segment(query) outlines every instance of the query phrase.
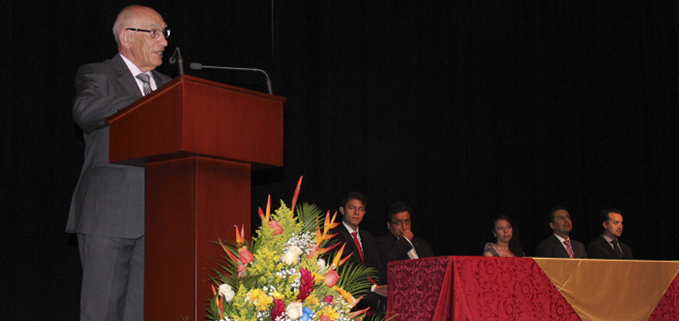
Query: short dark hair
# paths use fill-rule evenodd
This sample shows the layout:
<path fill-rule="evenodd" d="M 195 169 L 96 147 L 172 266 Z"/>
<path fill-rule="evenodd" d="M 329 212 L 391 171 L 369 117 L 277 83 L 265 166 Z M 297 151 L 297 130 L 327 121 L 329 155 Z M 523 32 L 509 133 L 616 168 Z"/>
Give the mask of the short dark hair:
<path fill-rule="evenodd" d="M 344 208 L 349 201 L 354 200 L 354 199 L 362 202 L 364 206 L 367 206 L 367 202 L 365 196 L 359 192 L 353 191 L 346 195 L 343 199 L 342 199 L 340 207 Z"/>
<path fill-rule="evenodd" d="M 391 205 L 386 212 L 385 218 L 387 222 L 391 222 L 391 219 L 392 221 L 394 215 L 406 211 L 410 213 L 412 220 L 412 211 L 410 207 L 406 202 L 402 201 L 395 201 L 395 202 L 391 204 Z"/>
<path fill-rule="evenodd" d="M 562 206 L 556 205 L 549 213 L 549 221 L 550 223 L 554 223 L 555 216 L 555 212 L 559 210 L 566 210 L 566 208 Z"/>
<path fill-rule="evenodd" d="M 602 210 L 600 213 L 600 223 L 603 223 L 609 221 L 610 219 L 609 213 L 617 213 L 622 215 L 620 210 L 618 210 L 614 208 L 609 208 Z"/>

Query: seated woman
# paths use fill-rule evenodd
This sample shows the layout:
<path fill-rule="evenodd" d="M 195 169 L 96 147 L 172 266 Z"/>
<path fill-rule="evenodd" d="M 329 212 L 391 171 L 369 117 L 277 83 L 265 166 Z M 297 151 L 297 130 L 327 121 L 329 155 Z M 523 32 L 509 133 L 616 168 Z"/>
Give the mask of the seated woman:
<path fill-rule="evenodd" d="M 496 240 L 496 243 L 489 242 L 485 244 L 483 256 L 505 257 L 521 257 L 525 256 L 518 239 L 518 232 L 514 235 L 513 223 L 511 219 L 503 214 L 493 220 L 492 229 L 492 233 Z"/>

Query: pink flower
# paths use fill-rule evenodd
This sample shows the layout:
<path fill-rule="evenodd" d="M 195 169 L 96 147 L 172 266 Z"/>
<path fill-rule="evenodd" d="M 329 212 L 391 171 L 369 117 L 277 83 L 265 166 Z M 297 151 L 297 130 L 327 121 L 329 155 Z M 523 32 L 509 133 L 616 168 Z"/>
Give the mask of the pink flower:
<path fill-rule="evenodd" d="M 273 231 L 273 235 L 275 236 L 276 235 L 282 234 L 283 230 L 283 229 L 279 222 L 274 220 L 272 220 L 268 222 L 269 225 Z"/>
<path fill-rule="evenodd" d="M 325 315 L 321 315 L 320 319 L 318 320 L 321 321 L 331 321 L 331 319 L 327 316 Z"/>
<path fill-rule="evenodd" d="M 301 275 L 300 280 L 300 284 L 299 293 L 296 300 L 304 301 L 313 290 L 314 283 L 314 278 L 308 269 L 302 267 L 300 270 Z"/>
<path fill-rule="evenodd" d="M 333 298 L 334 300 L 333 296 L 329 295 L 327 295 L 327 296 L 323 298 L 322 302 L 329 303 L 327 304 L 332 304 L 333 302 Z"/>
<path fill-rule="evenodd" d="M 340 278 L 339 274 L 335 271 L 333 270 L 329 270 L 324 276 L 324 280 L 325 284 L 329 287 L 334 287 Z"/>
<path fill-rule="evenodd" d="M 239 257 L 241 262 L 245 264 L 247 264 L 253 261 L 254 257 L 252 253 L 249 251 L 247 247 L 244 246 L 239 249 Z"/>

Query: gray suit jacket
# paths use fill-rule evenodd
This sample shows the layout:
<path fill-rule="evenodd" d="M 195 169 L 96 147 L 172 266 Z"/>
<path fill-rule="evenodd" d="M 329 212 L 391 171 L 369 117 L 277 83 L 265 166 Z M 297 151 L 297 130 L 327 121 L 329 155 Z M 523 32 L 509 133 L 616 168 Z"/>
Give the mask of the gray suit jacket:
<path fill-rule="evenodd" d="M 544 240 L 539 243 L 536 249 L 536 257 L 570 258 L 570 257 L 567 251 L 556 236 L 553 233 L 551 236 Z M 587 258 L 587 252 L 585 247 L 583 243 L 576 241 L 571 238 L 571 247 L 574 254 L 574 258 Z"/>
<path fill-rule="evenodd" d="M 76 91 L 72 113 L 74 121 L 82 128 L 85 144 L 84 162 L 78 183 L 73 194 L 66 232 L 121 238 L 138 238 L 144 234 L 144 168 L 109 163 L 109 128 L 105 118 L 128 106 L 143 96 L 134 77 L 119 54 L 114 57 L 101 63 L 88 64 L 79 68 L 75 79 Z M 158 87 L 170 81 L 170 78 L 153 70 L 153 77 Z"/>

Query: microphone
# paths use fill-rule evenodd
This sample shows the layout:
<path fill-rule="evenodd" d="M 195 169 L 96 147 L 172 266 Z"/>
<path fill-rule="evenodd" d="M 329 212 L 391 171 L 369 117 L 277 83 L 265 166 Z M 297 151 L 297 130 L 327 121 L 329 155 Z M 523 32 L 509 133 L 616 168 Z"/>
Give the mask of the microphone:
<path fill-rule="evenodd" d="M 190 68 L 194 70 L 207 69 L 220 69 L 224 70 L 247 71 L 254 71 L 263 73 L 266 79 L 267 88 L 270 95 L 273 95 L 272 87 L 271 82 L 269 76 L 265 71 L 261 69 L 251 68 L 226 67 L 218 66 L 205 66 L 200 63 L 194 62 L 190 64 Z"/>
<path fill-rule="evenodd" d="M 183 59 L 179 47 L 176 47 L 176 48 L 172 56 L 172 57 L 169 58 L 169 63 L 173 65 L 177 62 L 177 58 L 176 60 L 175 56 L 178 56 L 178 60 L 179 64 L 178 63 L 179 74 L 184 76 Z"/>

